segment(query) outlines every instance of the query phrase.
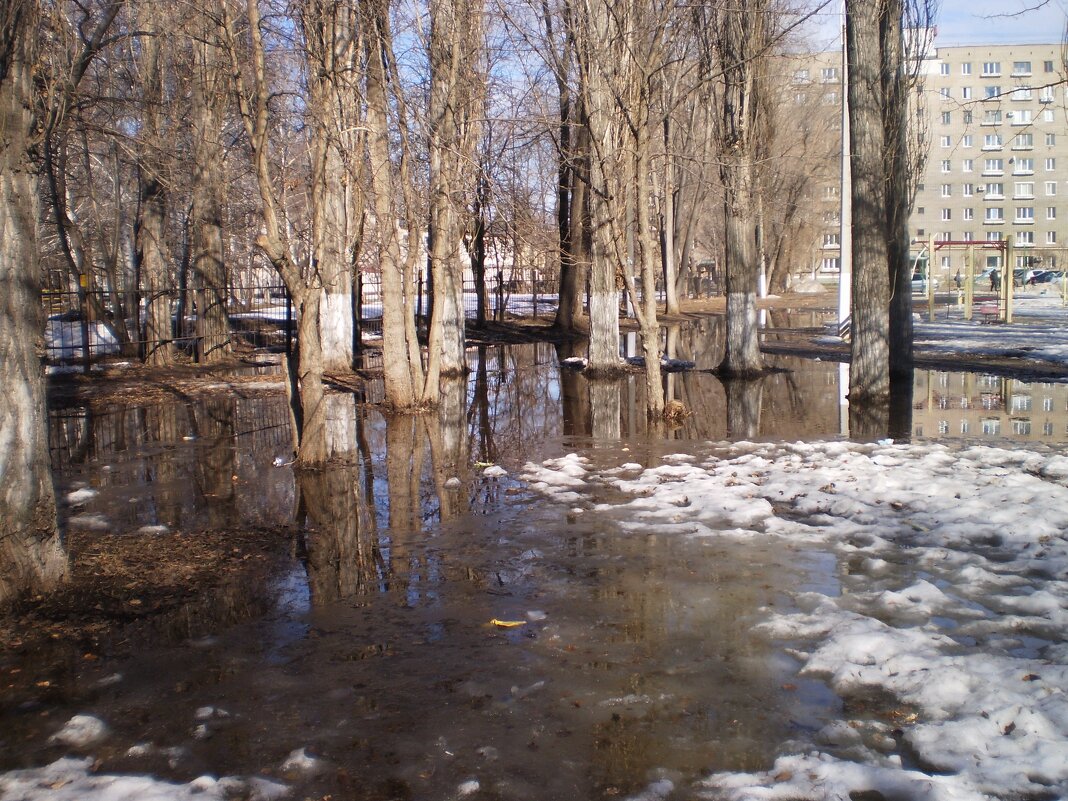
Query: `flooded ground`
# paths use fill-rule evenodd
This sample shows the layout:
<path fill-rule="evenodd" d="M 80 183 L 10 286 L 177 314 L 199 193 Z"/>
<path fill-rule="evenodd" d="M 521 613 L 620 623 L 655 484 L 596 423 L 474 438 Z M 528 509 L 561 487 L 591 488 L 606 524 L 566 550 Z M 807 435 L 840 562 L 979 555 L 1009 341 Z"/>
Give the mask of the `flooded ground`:
<path fill-rule="evenodd" d="M 842 713 L 840 700 L 818 680 L 798 677 L 798 663 L 749 631 L 769 607 L 788 615 L 797 595 L 810 590 L 834 597 L 850 567 L 818 544 L 754 538 L 741 542 L 628 533 L 605 517 L 592 519 L 546 503 L 515 477 L 525 463 L 577 452 L 599 465 L 656 464 L 669 454 L 702 452 L 722 440 L 826 440 L 849 436 L 842 400 L 847 377 L 840 365 L 780 357 L 770 361 L 781 370 L 756 383 L 727 387 L 707 372 L 717 357 L 714 331 L 675 332 L 670 356 L 695 362 L 696 371 L 668 375 L 668 392 L 692 413 L 663 439 L 649 440 L 641 404 L 641 377 L 596 387 L 558 364 L 568 353 L 548 345 L 473 348 L 471 380 L 448 387 L 440 413 L 422 418 L 386 418 L 350 395 L 332 395 L 332 443 L 340 464 L 325 472 L 295 475 L 287 462 L 289 436 L 283 398 L 253 394 L 105 409 L 65 408 L 52 413 L 51 446 L 70 530 L 144 537 L 205 530 L 288 527 L 293 541 L 260 583 L 231 585 L 214 605 L 107 652 L 3 657 L 5 675 L 41 671 L 38 682 L 10 681 L 0 709 L 0 769 L 34 766 L 80 751 L 48 739 L 77 713 L 104 720 L 110 734 L 90 749 L 96 771 L 147 773 L 185 783 L 202 774 L 267 776 L 289 784 L 294 798 L 408 799 L 413 798 L 605 799 L 633 795 L 664 777 L 680 786 L 714 770 L 766 770 L 785 741 L 805 741 Z M 1068 440 L 1068 386 L 944 372 L 917 371 L 910 428 L 915 438 L 1061 444 Z M 873 698 L 863 716 L 896 714 Z"/>

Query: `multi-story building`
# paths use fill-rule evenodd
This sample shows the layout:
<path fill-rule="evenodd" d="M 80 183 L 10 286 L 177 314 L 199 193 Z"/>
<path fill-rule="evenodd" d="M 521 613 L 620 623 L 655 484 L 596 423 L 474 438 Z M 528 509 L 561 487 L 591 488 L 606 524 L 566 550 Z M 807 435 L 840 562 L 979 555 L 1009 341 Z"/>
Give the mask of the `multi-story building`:
<path fill-rule="evenodd" d="M 1039 264 L 1049 268 L 1065 266 L 1064 248 L 1068 247 L 1068 182 L 1059 178 L 1068 165 L 1068 128 L 1062 72 L 1062 44 L 969 46 L 936 48 L 924 69 L 929 153 L 909 229 L 916 241 L 1012 241 L 1013 269 Z M 963 267 L 964 249 L 935 251 L 934 269 L 948 275 Z M 978 268 L 1001 266 L 999 252 L 986 251 Z"/>
<path fill-rule="evenodd" d="M 914 255 L 925 255 L 929 242 L 1011 242 L 1012 250 L 976 249 L 975 272 L 991 267 L 1003 268 L 1004 254 L 1011 254 L 1014 269 L 1039 266 L 1049 269 L 1068 269 L 1068 181 L 1060 178 L 1068 168 L 1068 90 L 1064 82 L 1061 42 L 1047 45 L 987 45 L 934 47 L 922 64 L 921 94 L 914 106 L 914 124 L 921 125 L 927 145 L 927 156 L 909 225 Z M 965 271 L 966 246 L 935 247 L 933 270 L 944 279 Z M 830 275 L 838 272 L 837 232 L 829 225 L 820 259 L 822 273 Z"/>

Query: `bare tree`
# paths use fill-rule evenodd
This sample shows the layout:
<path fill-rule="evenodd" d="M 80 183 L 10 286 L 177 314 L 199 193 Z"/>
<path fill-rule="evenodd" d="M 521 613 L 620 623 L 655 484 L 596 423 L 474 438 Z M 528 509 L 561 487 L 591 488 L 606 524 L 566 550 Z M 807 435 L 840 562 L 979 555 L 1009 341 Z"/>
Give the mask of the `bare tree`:
<path fill-rule="evenodd" d="M 66 565 L 59 536 L 49 456 L 43 374 L 38 353 L 42 330 L 40 295 L 41 281 L 37 231 L 39 166 L 35 159 L 43 137 L 48 136 L 72 104 L 79 81 L 102 46 L 120 5 L 110 2 L 95 14 L 87 6 L 80 30 L 84 33 L 71 70 L 63 76 L 48 76 L 38 62 L 38 42 L 43 20 L 36 0 L 11 0 L 0 9 L 0 305 L 0 376 L 6 389 L 6 401 L 0 408 L 0 439 L 5 443 L 0 456 L 0 604 L 28 590 L 46 589 L 64 578 Z"/>
<path fill-rule="evenodd" d="M 716 43 L 722 75 L 719 138 L 720 175 L 725 195 L 725 268 L 727 303 L 727 334 L 725 355 L 719 369 L 725 374 L 744 376 L 758 373 L 763 369 L 756 309 L 760 268 L 758 247 L 759 223 L 757 200 L 757 165 L 760 145 L 765 129 L 761 98 L 766 89 L 766 66 L 771 38 L 770 5 L 766 0 L 743 0 L 742 4 L 722 9 L 716 24 Z"/>

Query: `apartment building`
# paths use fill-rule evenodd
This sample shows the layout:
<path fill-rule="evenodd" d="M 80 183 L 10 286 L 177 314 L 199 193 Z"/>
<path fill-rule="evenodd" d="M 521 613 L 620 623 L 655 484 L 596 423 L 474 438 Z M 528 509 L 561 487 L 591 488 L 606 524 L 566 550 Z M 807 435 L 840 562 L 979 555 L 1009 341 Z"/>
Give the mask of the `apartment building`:
<path fill-rule="evenodd" d="M 1068 269 L 1068 179 L 1068 89 L 1065 85 L 1061 43 L 1042 45 L 982 45 L 933 48 L 921 67 L 923 85 L 913 107 L 914 123 L 922 127 L 927 144 L 927 157 L 909 226 L 914 256 L 927 256 L 931 240 L 936 243 L 933 264 L 935 275 L 948 279 L 959 271 L 964 276 L 967 247 L 940 243 L 978 242 L 1011 244 L 1011 248 L 974 248 L 976 273 L 990 267 L 1004 268 L 1003 259 L 1011 258 L 1013 268 Z M 821 274 L 838 273 L 838 232 L 828 225 L 819 257 Z M 818 201 L 822 204 L 835 190 L 825 186 Z"/>
<path fill-rule="evenodd" d="M 937 48 L 925 66 L 924 92 L 929 146 L 927 161 L 910 224 L 910 232 L 917 242 L 984 241 L 1011 242 L 1012 267 L 1064 268 L 1068 234 L 1068 182 L 1061 178 L 1068 165 L 1068 130 L 1065 87 L 1062 82 L 1062 47 L 1060 43 L 1043 45 L 968 46 Z M 949 276 L 964 268 L 964 248 L 944 248 L 935 252 L 934 268 Z M 999 251 L 981 251 L 979 269 L 1002 265 Z"/>

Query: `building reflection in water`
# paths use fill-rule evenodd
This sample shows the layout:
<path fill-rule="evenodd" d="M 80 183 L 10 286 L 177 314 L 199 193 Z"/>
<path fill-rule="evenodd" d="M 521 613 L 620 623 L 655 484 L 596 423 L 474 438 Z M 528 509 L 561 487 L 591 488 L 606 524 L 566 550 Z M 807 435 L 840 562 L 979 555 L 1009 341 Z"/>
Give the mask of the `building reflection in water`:
<path fill-rule="evenodd" d="M 1068 383 L 1030 382 L 1001 376 L 928 370 L 916 372 L 913 396 L 913 435 L 917 437 L 942 439 L 953 438 L 1058 444 L 1068 442 Z"/>

